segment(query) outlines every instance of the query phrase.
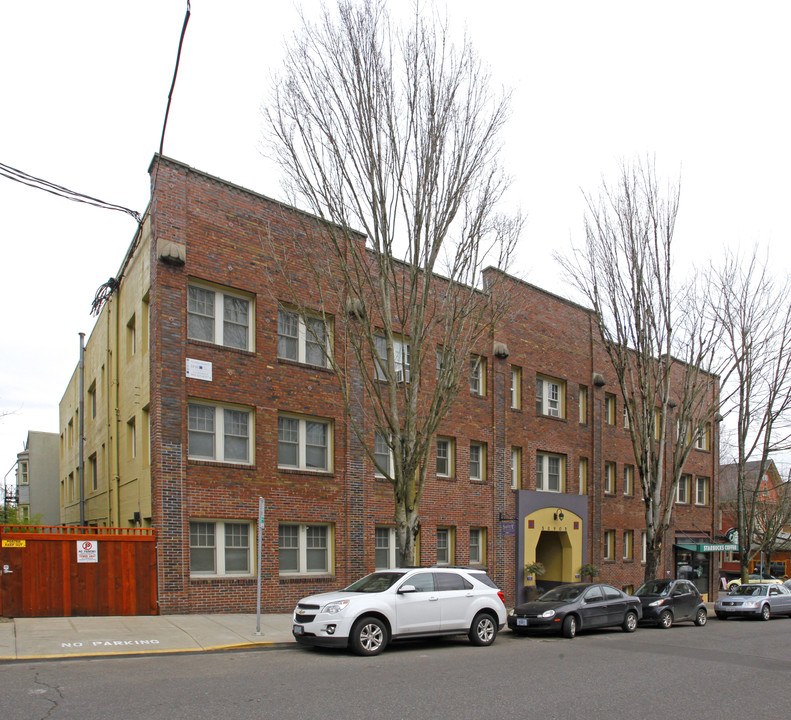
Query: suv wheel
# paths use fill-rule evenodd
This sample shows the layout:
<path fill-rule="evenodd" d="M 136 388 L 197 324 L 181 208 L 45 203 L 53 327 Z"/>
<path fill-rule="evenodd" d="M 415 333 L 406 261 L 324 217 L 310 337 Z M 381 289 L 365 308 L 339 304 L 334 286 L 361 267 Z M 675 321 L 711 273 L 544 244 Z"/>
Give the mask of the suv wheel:
<path fill-rule="evenodd" d="M 492 644 L 496 638 L 497 630 L 497 623 L 490 613 L 480 612 L 474 619 L 468 635 L 470 641 L 473 645 L 482 646 L 487 646 Z"/>
<path fill-rule="evenodd" d="M 370 656 L 377 655 L 383 651 L 387 644 L 388 640 L 388 632 L 384 623 L 376 617 L 363 617 L 356 621 L 351 632 L 350 641 L 352 648 L 357 655 Z"/>

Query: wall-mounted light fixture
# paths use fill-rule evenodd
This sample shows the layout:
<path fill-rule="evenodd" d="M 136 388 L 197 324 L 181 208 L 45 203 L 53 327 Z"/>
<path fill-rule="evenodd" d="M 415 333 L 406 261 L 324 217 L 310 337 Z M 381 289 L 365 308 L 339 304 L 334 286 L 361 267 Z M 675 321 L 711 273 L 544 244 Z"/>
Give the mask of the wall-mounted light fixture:
<path fill-rule="evenodd" d="M 565 516 L 564 515 L 563 510 L 559 508 L 557 509 L 556 509 L 553 516 L 555 521 L 563 521 Z"/>

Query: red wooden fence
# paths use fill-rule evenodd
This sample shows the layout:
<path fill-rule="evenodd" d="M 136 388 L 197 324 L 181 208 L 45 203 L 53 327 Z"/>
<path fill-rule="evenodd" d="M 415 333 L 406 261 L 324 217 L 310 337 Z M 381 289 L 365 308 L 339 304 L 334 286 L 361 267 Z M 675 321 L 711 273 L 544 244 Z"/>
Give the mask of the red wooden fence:
<path fill-rule="evenodd" d="M 112 528 L 8 525 L 0 527 L 0 617 L 32 617 L 98 615 L 154 615 L 158 613 L 157 603 L 155 531 L 145 528 Z"/>

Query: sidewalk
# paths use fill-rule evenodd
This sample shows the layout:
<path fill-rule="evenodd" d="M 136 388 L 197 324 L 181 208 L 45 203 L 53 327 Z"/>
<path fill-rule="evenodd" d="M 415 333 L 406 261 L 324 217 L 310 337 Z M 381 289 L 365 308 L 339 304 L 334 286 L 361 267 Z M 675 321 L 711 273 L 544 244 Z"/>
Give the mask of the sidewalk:
<path fill-rule="evenodd" d="M 23 618 L 9 620 L 0 618 L 0 661 L 180 652 L 190 652 L 253 647 L 272 648 L 291 646 L 294 642 L 291 632 L 291 614 L 262 614 L 260 618 L 260 635 L 256 634 L 257 614 L 208 614 L 200 615 Z"/>

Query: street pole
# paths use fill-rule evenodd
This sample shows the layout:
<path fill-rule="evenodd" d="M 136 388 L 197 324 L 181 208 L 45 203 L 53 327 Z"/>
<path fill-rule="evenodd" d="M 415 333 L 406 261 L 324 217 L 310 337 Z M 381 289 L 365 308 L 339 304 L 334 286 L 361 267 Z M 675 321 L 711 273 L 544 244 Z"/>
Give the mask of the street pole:
<path fill-rule="evenodd" d="M 262 580 L 261 576 L 262 564 L 262 543 L 265 520 L 265 502 L 264 498 L 259 496 L 259 507 L 257 527 L 257 603 L 256 601 L 257 613 L 256 628 L 255 635 L 261 635 L 260 625 L 261 607 L 261 586 Z"/>

